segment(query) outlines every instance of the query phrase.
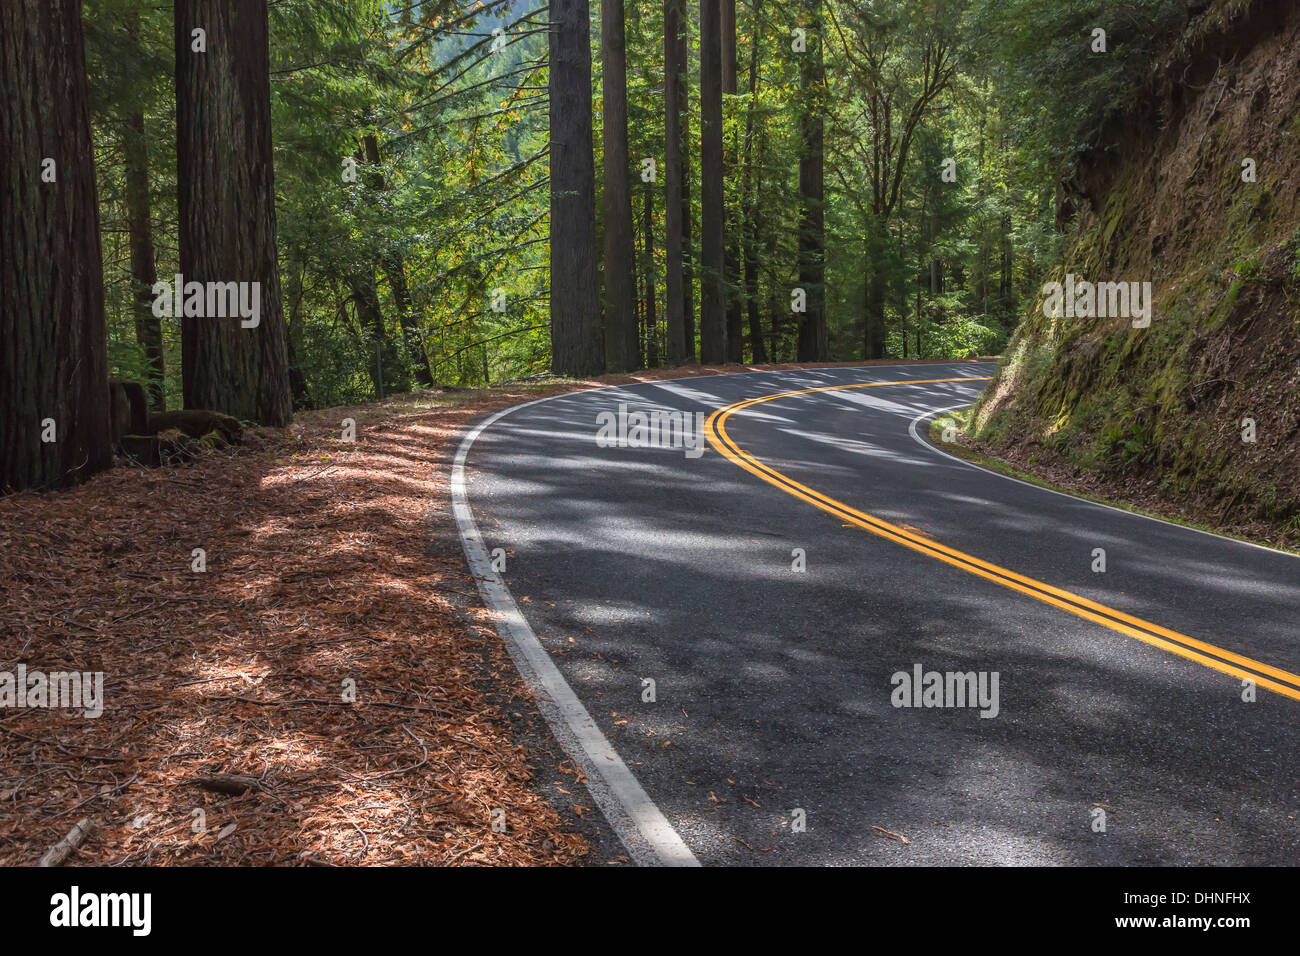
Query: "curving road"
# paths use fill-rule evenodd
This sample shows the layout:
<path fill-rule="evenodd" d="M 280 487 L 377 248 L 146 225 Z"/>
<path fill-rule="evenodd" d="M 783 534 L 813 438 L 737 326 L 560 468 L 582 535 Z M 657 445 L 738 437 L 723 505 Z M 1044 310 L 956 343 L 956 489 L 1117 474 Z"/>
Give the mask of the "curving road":
<path fill-rule="evenodd" d="M 576 393 L 520 407 L 489 423 L 464 449 L 468 498 L 484 547 L 507 553 L 502 582 L 581 704 L 690 853 L 703 864 L 1294 864 L 1300 861 L 1300 559 L 1056 494 L 967 465 L 928 443 L 928 417 L 974 400 L 993 366 L 959 363 L 751 373 L 656 382 Z M 604 447 L 596 440 L 625 411 L 677 410 L 708 419 L 709 449 Z M 945 677 L 936 697 L 902 698 L 931 671 L 982 676 L 985 697 L 963 702 Z"/>

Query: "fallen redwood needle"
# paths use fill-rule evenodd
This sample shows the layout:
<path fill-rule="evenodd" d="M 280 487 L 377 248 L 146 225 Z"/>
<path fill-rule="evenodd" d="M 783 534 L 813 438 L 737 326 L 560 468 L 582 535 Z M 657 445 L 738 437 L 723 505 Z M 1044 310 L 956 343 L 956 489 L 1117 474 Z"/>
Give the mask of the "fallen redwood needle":
<path fill-rule="evenodd" d="M 881 827 L 872 825 L 872 829 L 879 832 L 882 835 L 888 838 L 897 840 L 906 845 L 911 843 L 907 837 L 895 832 L 887 830 Z"/>

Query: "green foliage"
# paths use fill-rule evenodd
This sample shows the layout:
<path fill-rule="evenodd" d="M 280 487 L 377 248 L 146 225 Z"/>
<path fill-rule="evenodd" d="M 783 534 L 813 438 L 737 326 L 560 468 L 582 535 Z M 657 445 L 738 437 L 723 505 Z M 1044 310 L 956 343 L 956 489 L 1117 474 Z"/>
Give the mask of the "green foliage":
<path fill-rule="evenodd" d="M 923 330 L 921 356 L 929 357 L 963 358 L 998 354 L 1006 343 L 1006 333 L 1000 329 L 980 322 L 978 317 L 961 315 L 941 324 L 933 324 Z"/>
<path fill-rule="evenodd" d="M 1151 437 L 1148 425 L 1141 420 L 1134 412 L 1128 412 L 1119 421 L 1105 427 L 1101 435 L 1101 447 L 1104 454 L 1126 466 L 1137 464 L 1147 460 L 1150 454 L 1150 443 Z"/>
<path fill-rule="evenodd" d="M 797 325 L 789 300 L 798 279 L 800 115 L 814 104 L 824 112 L 825 259 L 831 358 L 861 358 L 870 309 L 879 308 L 889 355 L 940 359 L 1002 350 L 1059 247 L 1053 199 L 1056 181 L 1141 79 L 1160 33 L 1187 14 L 1181 0 L 820 0 L 751 0 L 737 5 L 737 88 L 725 101 L 727 227 L 737 254 L 742 234 L 751 240 L 750 280 L 764 344 L 773 360 L 794 359 Z M 549 368 L 547 14 L 543 0 L 443 0 L 397 5 L 375 0 L 278 0 L 268 4 L 279 255 L 298 405 L 352 403 L 423 380 L 477 386 L 536 374 Z M 136 338 L 124 178 L 123 133 L 132 114 L 144 115 L 156 267 L 164 278 L 177 270 L 171 9 L 132 0 L 86 0 L 112 361 L 120 374 L 141 378 L 147 373 Z M 654 365 L 665 355 L 663 5 L 626 4 L 629 125 L 643 358 Z M 687 19 L 693 244 L 699 241 L 698 4 L 691 2 Z M 179 399 L 179 325 L 163 319 L 169 402 Z M 805 85 L 801 70 L 813 53 L 825 61 L 826 86 Z M 602 147 L 599 49 L 593 59 L 597 151 Z M 1089 51 L 1093 25 L 1107 29 L 1108 54 Z M 809 53 L 792 51 L 791 30 L 808 29 Z M 638 175 L 648 157 L 659 174 L 648 183 Z M 599 45 L 598 5 L 593 4 L 593 45 Z"/>
<path fill-rule="evenodd" d="M 1001 77 L 1014 108 L 1018 136 L 1031 140 L 1068 172 L 1078 152 L 1099 146 L 1098 137 L 1106 123 L 1132 107 L 1133 97 L 1156 57 L 1180 31 L 1188 16 L 1188 0 L 1135 0 L 1119 3 L 1108 0 L 976 0 L 972 12 L 972 24 L 978 38 L 974 48 L 982 67 Z M 1105 30 L 1105 52 L 1095 50 L 1095 30 Z"/>

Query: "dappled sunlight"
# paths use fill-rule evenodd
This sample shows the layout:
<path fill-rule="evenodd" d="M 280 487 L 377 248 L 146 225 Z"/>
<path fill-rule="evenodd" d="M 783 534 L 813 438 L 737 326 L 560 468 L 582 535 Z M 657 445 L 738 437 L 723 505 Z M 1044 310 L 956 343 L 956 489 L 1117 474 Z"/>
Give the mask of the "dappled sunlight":
<path fill-rule="evenodd" d="M 250 436 L 249 447 L 141 477 L 126 468 L 107 472 L 77 490 L 20 511 L 15 498 L 0 502 L 6 527 L 60 546 L 22 554 L 29 571 L 45 574 L 59 554 L 83 554 L 83 626 L 52 643 L 25 641 L 41 661 L 106 671 L 106 711 L 97 721 L 59 722 L 46 711 L 25 711 L 8 726 L 103 760 L 69 762 L 49 786 L 14 792 L 17 812 L 5 818 L 3 858 L 28 863 L 67 828 L 49 809 L 84 803 L 100 823 L 86 859 L 106 864 L 564 863 L 585 849 L 536 790 L 499 702 L 538 718 L 500 645 L 465 623 L 464 595 L 473 591 L 456 544 L 433 553 L 429 522 L 443 504 L 450 438 L 483 406 L 470 404 L 418 421 L 360 425 L 357 444 L 340 442 L 337 420 L 297 425 L 289 434 Z M 213 791 L 203 781 L 224 774 L 251 777 L 258 783 L 241 793 Z M 6 758 L 19 769 L 30 761 L 23 738 L 5 737 Z M 507 808 L 513 827 L 501 834 L 489 826 L 492 807 Z M 8 623 L 45 631 L 45 617 L 10 616 Z M 65 594 L 23 601 L 31 609 L 68 603 Z M 93 528 L 77 518 L 81 498 L 98 512 Z M 190 571 L 192 547 L 206 549 L 206 571 Z M 104 765 L 115 771 L 118 785 L 100 789 Z M 0 564 L 17 559 L 16 549 L 1 549 Z M 205 830 L 192 828 L 201 809 Z"/>
<path fill-rule="evenodd" d="M 1167 713 L 1204 713 L 1213 722 L 1232 709 L 1235 751 L 1203 751 L 1201 769 L 1266 757 L 1257 711 L 1236 711 L 1233 680 L 837 521 L 710 453 L 696 461 L 659 449 L 589 449 L 590 437 L 567 425 L 626 399 L 626 394 L 591 393 L 504 418 L 471 454 L 469 496 L 488 546 L 509 546 L 508 582 L 552 654 L 624 757 L 655 786 L 656 800 L 687 839 L 740 839 L 757 848 L 771 844 L 775 827 L 809 783 L 887 831 L 969 847 L 969 859 L 992 863 L 1078 863 L 1098 860 L 1087 835 L 1088 794 L 1110 799 L 1122 759 L 1111 743 L 1126 721 L 1159 725 Z M 915 397 L 881 400 L 865 390 L 823 393 L 752 406 L 728 421 L 731 437 L 760 460 L 817 490 L 974 555 L 1021 570 L 1032 553 L 1037 576 L 1157 622 L 1181 625 L 1134 577 L 1121 594 L 1087 570 L 1092 546 L 1106 547 L 1114 561 L 1142 560 L 1157 526 L 1117 513 L 1088 511 L 1090 525 L 1051 527 L 1024 486 L 980 480 L 980 473 L 922 449 L 906 432 L 913 417 L 974 395 L 984 382 L 967 386 L 905 386 Z M 916 662 L 963 671 L 1001 671 L 1002 710 L 996 721 L 971 712 L 895 710 L 889 703 L 889 675 Z M 1123 792 L 1148 794 L 1178 785 L 1188 773 L 1178 740 L 1153 736 L 1145 769 L 1123 769 Z M 1216 560 L 1193 549 L 1183 562 L 1194 583 L 1227 599 L 1249 580 L 1248 570 L 1208 577 Z M 1029 800 L 1067 828 L 1042 834 L 1008 826 L 997 815 L 1015 800 Z M 849 860 L 896 852 L 893 837 L 835 826 Z M 744 798 L 761 779 L 784 791 L 783 806 L 765 832 Z M 984 780 L 996 762 L 1003 798 L 991 805 L 953 802 L 949 795 Z M 835 776 L 839 767 L 912 767 L 909 777 L 890 770 L 871 788 Z M 1217 839 L 1226 859 L 1260 852 L 1249 825 Z M 1038 793 L 1048 739 L 1056 773 L 1076 782 L 1071 793 Z M 730 404 L 702 382 L 678 397 L 683 410 Z M 870 730 L 879 723 L 910 728 L 905 756 Z M 661 705 L 639 703 L 643 676 L 656 678 Z M 820 842 L 799 855 L 806 862 L 832 862 L 836 854 Z M 791 548 L 805 548 L 810 572 L 791 573 Z M 959 724 L 972 746 L 954 751 L 950 735 Z M 1179 860 L 1180 846 L 1165 842 L 1155 857 Z M 730 767 L 734 786 L 702 768 Z M 843 721 L 861 722 L 864 734 L 844 736 Z M 1022 547 L 1056 537 L 1056 548 Z"/>

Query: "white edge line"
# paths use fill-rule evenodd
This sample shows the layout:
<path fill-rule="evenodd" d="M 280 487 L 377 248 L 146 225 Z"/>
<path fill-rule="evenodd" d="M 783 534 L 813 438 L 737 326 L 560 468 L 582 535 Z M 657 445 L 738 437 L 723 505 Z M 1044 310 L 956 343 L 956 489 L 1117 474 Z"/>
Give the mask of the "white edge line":
<path fill-rule="evenodd" d="M 1300 555 L 1208 531 L 1155 516 L 1096 501 L 1029 482 L 980 465 L 942 450 L 929 441 L 922 438 L 916 428 L 921 421 L 961 409 L 972 407 L 970 402 L 925 412 L 913 419 L 909 426 L 909 435 L 925 448 L 932 452 L 971 468 L 1048 493 L 1069 498 L 1077 502 L 1156 522 L 1173 527 L 1212 537 L 1219 540 L 1257 549 L 1297 559 Z"/>
<path fill-rule="evenodd" d="M 575 393 L 563 393 L 502 409 L 472 428 L 461 441 L 454 462 L 451 479 L 452 507 L 470 570 L 486 606 L 519 671 L 536 696 L 539 709 L 559 742 L 575 764 L 582 768 L 589 793 L 638 865 L 699 866 L 698 860 L 657 807 L 596 724 L 539 641 L 500 575 L 494 570 L 469 506 L 465 477 L 465 463 L 472 444 L 487 427 L 511 412 Z"/>
<path fill-rule="evenodd" d="M 500 575 L 492 569 L 490 557 L 475 522 L 468 501 L 465 466 L 470 447 L 486 428 L 511 413 L 540 403 L 603 390 L 659 385 L 661 379 L 572 391 L 548 396 L 499 410 L 466 432 L 458 448 L 451 474 L 452 509 L 469 567 L 485 604 L 519 672 L 537 698 L 538 706 L 553 733 L 574 763 L 583 769 L 589 792 L 637 865 L 700 866 L 699 862 L 642 787 L 609 742 L 540 643 Z M 827 371 L 848 371 L 877 367 L 865 365 L 793 369 L 756 370 L 683 377 L 682 381 L 721 377 Z M 924 364 L 951 367 L 952 363 L 937 362 Z"/>

